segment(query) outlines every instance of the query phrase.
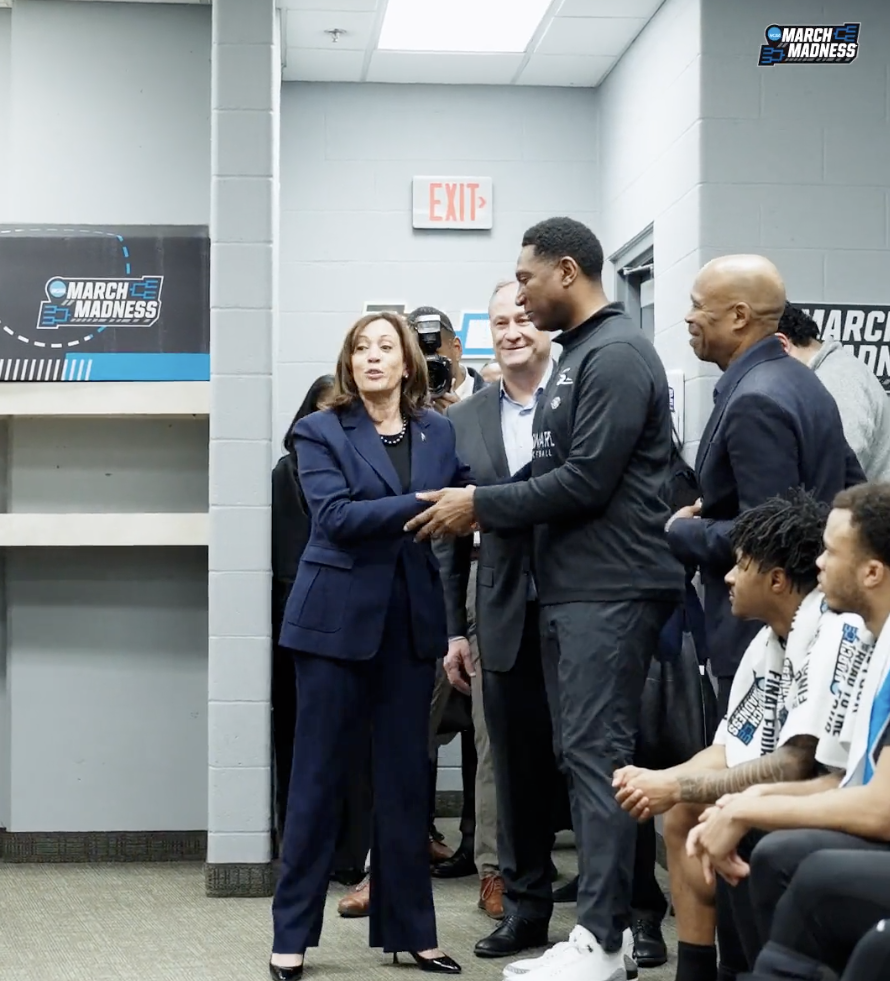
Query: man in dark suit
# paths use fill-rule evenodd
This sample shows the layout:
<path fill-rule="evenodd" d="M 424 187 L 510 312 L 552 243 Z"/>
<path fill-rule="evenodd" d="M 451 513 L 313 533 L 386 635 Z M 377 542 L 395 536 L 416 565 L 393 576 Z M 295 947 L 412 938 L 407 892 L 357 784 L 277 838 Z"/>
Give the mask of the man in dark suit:
<path fill-rule="evenodd" d="M 498 855 L 504 886 L 504 922 L 475 946 L 479 957 L 505 956 L 546 942 L 552 903 L 550 853 L 553 841 L 551 813 L 558 780 L 541 661 L 537 595 L 531 571 L 531 531 L 508 536 L 491 533 L 481 534 L 476 587 L 476 631 L 481 677 L 467 639 L 466 605 L 473 538 L 448 539 L 437 546 L 445 592 L 450 644 L 444 668 L 454 686 L 482 698 L 491 747 L 499 818 Z M 550 337 L 534 328 L 516 299 L 519 284 L 513 280 L 498 284 L 488 306 L 493 342 L 503 378 L 467 400 L 450 407 L 447 414 L 455 426 L 459 457 L 471 468 L 479 483 L 500 484 L 531 461 L 533 412 L 552 371 Z"/>
<path fill-rule="evenodd" d="M 785 353 L 776 333 L 785 305 L 785 287 L 777 268 L 761 255 L 736 255 L 716 259 L 704 266 L 691 289 L 692 308 L 686 316 L 693 350 L 700 360 L 718 365 L 723 372 L 714 389 L 714 407 L 698 448 L 696 468 L 701 494 L 700 503 L 678 511 L 666 524 L 669 545 L 686 566 L 698 566 L 705 591 L 705 624 L 711 669 L 718 682 L 718 716 L 725 716 L 733 677 L 747 646 L 764 624 L 733 618 L 725 575 L 735 563 L 729 536 L 734 520 L 744 511 L 800 485 L 827 503 L 842 489 L 866 479 L 845 438 L 836 402 L 811 370 Z M 701 899 L 707 891 L 694 864 L 671 867 L 671 888 L 678 928 L 678 979 L 695 978 L 701 965 L 714 965 L 715 910 Z M 734 929 L 724 902 L 718 898 L 717 917 L 721 956 L 728 966 L 734 947 Z M 678 809 L 666 818 L 666 833 L 679 836 L 690 830 L 681 824 L 693 819 Z"/>
<path fill-rule="evenodd" d="M 827 503 L 841 490 L 866 479 L 844 436 L 841 419 L 833 398 L 811 371 L 786 355 L 776 334 L 785 303 L 785 288 L 777 268 L 762 256 L 737 255 L 718 258 L 703 267 L 692 288 L 692 308 L 687 315 L 691 345 L 698 359 L 718 365 L 723 372 L 714 389 L 714 406 L 697 451 L 696 470 L 702 494 L 700 505 L 682 509 L 668 521 L 668 538 L 675 555 L 688 565 L 698 565 L 705 589 L 706 629 L 712 669 L 719 682 L 720 712 L 725 711 L 731 681 L 746 647 L 763 624 L 734 619 L 724 578 L 733 564 L 729 535 L 734 519 L 743 511 L 801 485 Z"/>

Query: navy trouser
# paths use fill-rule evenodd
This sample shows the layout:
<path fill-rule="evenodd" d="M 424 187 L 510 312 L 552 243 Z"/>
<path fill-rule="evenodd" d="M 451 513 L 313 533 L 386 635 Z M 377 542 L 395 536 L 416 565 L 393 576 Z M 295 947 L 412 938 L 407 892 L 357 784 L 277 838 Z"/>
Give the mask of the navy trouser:
<path fill-rule="evenodd" d="M 332 870 L 346 770 L 358 740 L 371 738 L 372 774 L 374 803 L 371 851 L 370 945 L 389 952 L 429 950 L 437 946 L 428 846 L 428 784 L 430 776 L 427 740 L 435 661 L 417 659 L 413 652 L 406 586 L 403 573 L 397 572 L 380 649 L 371 660 L 358 662 L 341 661 L 298 653 L 294 654 L 299 706 L 282 854 L 281 873 L 273 902 L 274 939 L 273 952 L 293 954 L 318 945 L 329 878 Z"/>

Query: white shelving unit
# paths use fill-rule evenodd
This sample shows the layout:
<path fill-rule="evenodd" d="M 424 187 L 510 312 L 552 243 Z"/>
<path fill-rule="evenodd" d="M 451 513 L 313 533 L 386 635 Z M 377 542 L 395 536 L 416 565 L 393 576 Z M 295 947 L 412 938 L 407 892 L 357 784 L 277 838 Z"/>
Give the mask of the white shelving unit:
<path fill-rule="evenodd" d="M 32 835 L 49 835 L 64 845 L 64 833 L 194 832 L 206 827 L 207 722 L 206 718 L 209 383 L 59 383 L 0 383 L 0 599 L 6 651 L 0 650 L 0 828 Z"/>
<path fill-rule="evenodd" d="M 208 542 L 208 517 L 206 513 L 28 513 L 0 514 L 0 547 L 37 547 L 206 546 Z"/>
<path fill-rule="evenodd" d="M 64 417 L 125 417 L 129 416 L 168 417 L 209 416 L 210 382 L 16 383 L 0 384 L 0 417 L 30 416 L 35 417 L 59 416 Z"/>

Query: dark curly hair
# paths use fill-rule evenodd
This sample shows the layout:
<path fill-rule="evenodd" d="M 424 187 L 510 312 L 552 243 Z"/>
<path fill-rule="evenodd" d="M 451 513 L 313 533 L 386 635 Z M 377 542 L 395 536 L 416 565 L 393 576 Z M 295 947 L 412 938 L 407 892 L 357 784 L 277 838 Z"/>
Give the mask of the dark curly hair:
<path fill-rule="evenodd" d="M 587 278 L 596 282 L 601 280 L 604 260 L 603 249 L 596 235 L 582 223 L 567 217 L 554 217 L 540 222 L 527 230 L 522 238 L 522 247 L 530 246 L 534 248 L 535 256 L 550 259 L 555 263 L 564 258 L 568 257 L 573 259 L 581 271 Z"/>
<path fill-rule="evenodd" d="M 795 589 L 801 592 L 809 592 L 816 587 L 818 572 L 816 562 L 823 549 L 823 534 L 830 507 L 801 488 L 791 490 L 785 495 L 772 497 L 762 504 L 743 512 L 734 524 L 731 533 L 732 546 L 739 558 L 754 562 L 761 573 L 780 567 Z"/>
<path fill-rule="evenodd" d="M 861 549 L 871 558 L 875 558 L 884 565 L 890 567 L 890 483 L 882 482 L 874 482 L 861 484 L 840 492 L 834 499 L 833 506 L 837 509 L 848 510 L 851 514 L 851 522 L 859 537 Z"/>
<path fill-rule="evenodd" d="M 820 329 L 814 320 L 800 308 L 786 301 L 784 311 L 779 322 L 778 331 L 786 336 L 791 343 L 796 347 L 804 348 L 820 338 Z"/>

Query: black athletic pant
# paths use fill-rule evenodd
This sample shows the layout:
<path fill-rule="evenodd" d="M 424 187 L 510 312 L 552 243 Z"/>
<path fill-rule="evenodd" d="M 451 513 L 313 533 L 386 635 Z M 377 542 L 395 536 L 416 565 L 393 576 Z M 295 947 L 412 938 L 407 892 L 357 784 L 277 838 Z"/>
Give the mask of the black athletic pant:
<path fill-rule="evenodd" d="M 831 850 L 869 852 L 868 859 L 884 862 L 882 856 L 890 854 L 890 845 L 839 832 L 816 830 L 776 831 L 766 835 L 754 848 L 750 861 L 750 896 L 761 945 L 771 938 L 774 921 L 779 905 L 797 872 L 805 860 L 816 853 Z M 885 890 L 890 898 L 890 877 Z"/>
<path fill-rule="evenodd" d="M 522 637 L 514 665 L 507 671 L 494 671 L 483 668 L 484 712 L 490 740 L 498 808 L 498 860 L 505 887 L 504 903 L 506 911 L 528 919 L 549 920 L 552 912 L 551 853 L 554 840 L 554 823 L 563 823 L 555 812 L 567 793 L 554 759 L 551 717 L 545 692 L 541 653 L 537 603 L 528 603 Z"/>
<path fill-rule="evenodd" d="M 568 779 L 579 865 L 578 923 L 591 932 L 607 953 L 621 950 L 623 930 L 630 926 L 636 824 L 616 801 L 611 781 L 615 770 L 632 762 L 637 744 L 642 695 L 651 657 L 665 622 L 676 607 L 676 602 L 637 599 L 605 602 L 576 602 L 541 607 L 543 673 L 553 721 L 556 756 Z"/>
<path fill-rule="evenodd" d="M 826 977 L 823 966 L 840 975 L 857 945 L 879 921 L 890 914 L 890 848 L 876 854 L 871 850 L 844 851 L 828 849 L 811 854 L 801 862 L 788 888 L 776 906 L 769 940 L 757 959 L 754 977 L 776 977 L 814 981 Z M 890 978 L 890 971 L 874 977 Z M 860 981 L 861 975 L 852 975 Z"/>
<path fill-rule="evenodd" d="M 655 869 L 657 860 L 656 847 L 656 834 L 654 821 L 647 821 L 637 826 L 631 903 L 635 917 L 643 915 L 662 920 L 667 913 L 668 904 L 656 878 Z"/>
<path fill-rule="evenodd" d="M 840 981 L 886 981 L 890 976 L 890 921 L 884 920 L 872 928 L 857 945 Z"/>

